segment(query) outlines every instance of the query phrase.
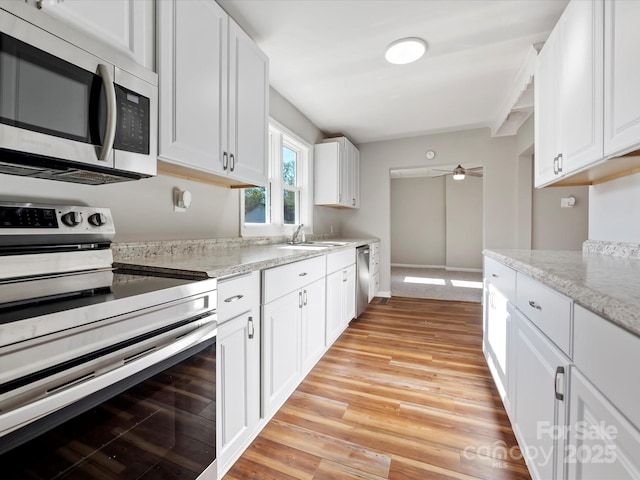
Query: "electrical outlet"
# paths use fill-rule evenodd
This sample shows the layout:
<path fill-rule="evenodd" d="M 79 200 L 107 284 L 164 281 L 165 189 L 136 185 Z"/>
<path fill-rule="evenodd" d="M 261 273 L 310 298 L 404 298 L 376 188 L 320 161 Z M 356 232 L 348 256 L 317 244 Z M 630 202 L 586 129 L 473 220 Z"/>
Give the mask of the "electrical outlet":
<path fill-rule="evenodd" d="M 567 197 L 561 198 L 561 208 L 570 208 L 574 206 L 575 206 L 576 201 L 575 197 L 571 196 Z"/>

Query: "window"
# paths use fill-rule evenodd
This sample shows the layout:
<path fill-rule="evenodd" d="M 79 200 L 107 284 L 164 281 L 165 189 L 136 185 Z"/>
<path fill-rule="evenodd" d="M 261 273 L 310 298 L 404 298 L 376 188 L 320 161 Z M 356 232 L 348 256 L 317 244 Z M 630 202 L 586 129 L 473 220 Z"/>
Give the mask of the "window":
<path fill-rule="evenodd" d="M 270 120 L 269 129 L 269 184 L 265 187 L 246 188 L 241 196 L 242 236 L 288 235 L 301 223 L 305 225 L 304 232 L 312 233 L 312 192 L 311 188 L 312 146 L 275 121 Z"/>

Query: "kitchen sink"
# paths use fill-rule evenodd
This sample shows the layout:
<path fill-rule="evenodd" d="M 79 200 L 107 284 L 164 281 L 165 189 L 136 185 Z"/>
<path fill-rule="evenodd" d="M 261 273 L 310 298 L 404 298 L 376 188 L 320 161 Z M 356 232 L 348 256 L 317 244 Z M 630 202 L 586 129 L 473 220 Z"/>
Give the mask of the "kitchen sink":
<path fill-rule="evenodd" d="M 308 243 L 319 245 L 334 246 L 343 246 L 348 244 L 352 242 L 337 241 L 333 241 L 329 240 L 330 241 L 312 241 Z"/>
<path fill-rule="evenodd" d="M 289 244 L 281 245 L 277 248 L 283 249 L 302 250 L 322 250 L 327 248 L 331 245 L 322 245 L 305 243 L 303 244 Z"/>

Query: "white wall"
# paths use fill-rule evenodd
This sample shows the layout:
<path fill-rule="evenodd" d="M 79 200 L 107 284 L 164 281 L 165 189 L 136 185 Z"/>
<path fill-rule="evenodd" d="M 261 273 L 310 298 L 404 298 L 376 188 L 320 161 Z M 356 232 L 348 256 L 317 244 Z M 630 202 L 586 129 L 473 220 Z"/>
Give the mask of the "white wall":
<path fill-rule="evenodd" d="M 390 196 L 391 208 L 390 212 L 391 256 L 391 263 L 396 264 L 416 266 L 445 266 L 446 259 L 445 176 L 439 177 L 399 178 L 391 179 Z"/>
<path fill-rule="evenodd" d="M 164 175 L 142 180 L 111 185 L 90 186 L 5 175 L 0 175 L 0 200 L 11 201 L 47 202 L 90 205 L 108 207 L 112 210 L 116 226 L 116 242 L 237 237 L 240 233 L 239 190 L 223 188 L 209 184 Z M 270 89 L 270 110 L 273 117 L 282 124 L 312 144 L 322 138 L 322 133 L 298 110 L 275 91 Z M 340 224 L 340 211 L 317 207 L 314 210 L 314 233 L 328 233 L 332 224 L 338 232 Z M 183 213 L 174 213 L 172 200 L 174 188 L 191 191 L 193 198 L 192 207 Z"/>
<path fill-rule="evenodd" d="M 640 243 L 640 221 L 637 213 L 640 209 L 640 173 L 589 187 L 589 200 L 590 204 L 589 221 L 589 239 L 619 242 Z"/>
<path fill-rule="evenodd" d="M 516 149 L 515 137 L 491 138 L 488 128 L 443 134 L 422 136 L 381 142 L 373 142 L 360 145 L 361 157 L 361 208 L 357 211 L 346 211 L 342 224 L 342 233 L 347 236 L 375 236 L 381 239 L 380 290 L 384 293 L 390 291 L 390 188 L 389 169 L 394 168 L 404 168 L 430 165 L 440 165 L 470 162 L 484 164 L 483 215 L 483 247 L 493 247 L 514 248 L 516 235 L 516 190 L 514 184 Z M 430 162 L 425 159 L 425 152 L 430 149 L 436 151 L 436 158 Z"/>
<path fill-rule="evenodd" d="M 483 178 L 468 176 L 460 181 L 453 180 L 449 174 L 446 178 L 446 267 L 452 269 L 482 269 L 482 237 L 483 227 L 482 223 L 483 203 Z"/>

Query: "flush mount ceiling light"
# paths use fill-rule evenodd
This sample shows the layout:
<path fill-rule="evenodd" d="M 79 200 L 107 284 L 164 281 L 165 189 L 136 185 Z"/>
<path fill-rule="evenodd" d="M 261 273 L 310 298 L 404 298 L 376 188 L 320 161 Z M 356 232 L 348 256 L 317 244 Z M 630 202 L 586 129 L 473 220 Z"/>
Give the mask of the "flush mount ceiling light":
<path fill-rule="evenodd" d="M 415 61 L 422 57 L 426 51 L 427 45 L 425 41 L 419 38 L 413 37 L 410 37 L 397 40 L 388 45 L 385 52 L 385 57 L 387 61 L 393 64 L 407 64 Z"/>

